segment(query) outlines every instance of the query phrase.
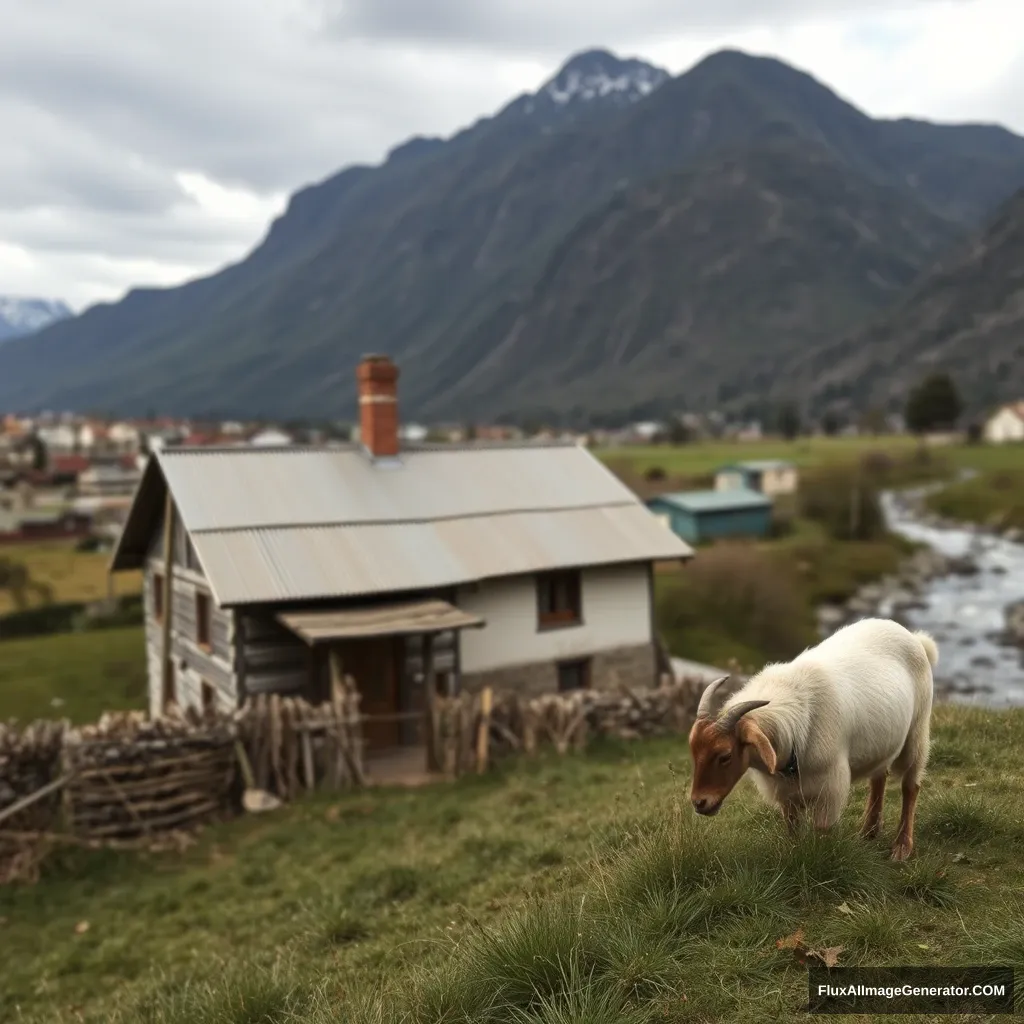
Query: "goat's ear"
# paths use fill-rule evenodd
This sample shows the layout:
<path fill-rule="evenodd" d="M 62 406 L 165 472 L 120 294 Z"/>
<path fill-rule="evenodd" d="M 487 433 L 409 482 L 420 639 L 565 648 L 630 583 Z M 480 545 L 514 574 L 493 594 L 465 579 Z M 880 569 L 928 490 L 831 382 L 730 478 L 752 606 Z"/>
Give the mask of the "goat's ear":
<path fill-rule="evenodd" d="M 766 734 L 762 731 L 754 720 L 744 718 L 739 721 L 737 728 L 737 738 L 741 744 L 753 746 L 769 774 L 774 774 L 777 767 L 777 755 Z"/>

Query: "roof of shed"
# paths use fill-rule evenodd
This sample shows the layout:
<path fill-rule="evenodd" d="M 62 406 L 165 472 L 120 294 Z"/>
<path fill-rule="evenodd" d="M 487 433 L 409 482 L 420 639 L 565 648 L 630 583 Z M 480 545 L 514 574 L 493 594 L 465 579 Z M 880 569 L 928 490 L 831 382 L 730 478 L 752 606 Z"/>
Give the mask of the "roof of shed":
<path fill-rule="evenodd" d="M 460 610 L 448 602 L 437 600 L 380 606 L 370 609 L 282 612 L 277 617 L 280 622 L 310 645 L 339 639 L 390 636 L 439 632 L 452 629 L 477 628 L 485 626 L 485 620 L 479 616 Z"/>
<path fill-rule="evenodd" d="M 465 446 L 411 445 L 396 460 L 374 461 L 359 447 L 164 449 L 151 455 L 112 561 L 112 571 L 141 568 L 162 516 L 167 485 L 218 603 L 225 606 L 432 589 L 493 577 L 565 567 L 688 558 L 693 549 L 662 527 L 640 500 L 592 454 L 576 444 L 476 444 Z"/>
<path fill-rule="evenodd" d="M 743 460 L 719 467 L 719 472 L 731 470 L 738 470 L 760 472 L 782 469 L 794 468 L 794 463 L 790 461 L 781 459 L 765 459 L 761 460 Z"/>
<path fill-rule="evenodd" d="M 660 501 L 690 512 L 730 511 L 739 509 L 772 507 L 772 500 L 759 492 L 743 488 L 729 490 L 719 491 L 715 490 L 680 492 L 661 495 L 651 501 Z"/>

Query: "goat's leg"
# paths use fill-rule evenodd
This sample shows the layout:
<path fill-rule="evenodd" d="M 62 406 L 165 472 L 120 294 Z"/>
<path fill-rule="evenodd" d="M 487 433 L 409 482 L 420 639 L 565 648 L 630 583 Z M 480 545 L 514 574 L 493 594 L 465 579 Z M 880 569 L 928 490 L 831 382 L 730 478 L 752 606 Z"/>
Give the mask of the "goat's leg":
<path fill-rule="evenodd" d="M 832 828 L 841 816 L 849 797 L 851 782 L 851 776 L 848 763 L 844 760 L 836 764 L 830 777 L 820 789 L 814 802 L 813 811 L 813 820 L 815 828 L 822 832 Z"/>
<path fill-rule="evenodd" d="M 873 839 L 877 837 L 881 829 L 884 800 L 888 771 L 875 776 L 870 779 L 870 791 L 861 827 L 860 833 L 864 838 Z"/>
<path fill-rule="evenodd" d="M 921 787 L 918 775 L 913 769 L 906 771 L 902 781 L 902 808 L 899 829 L 896 840 L 891 850 L 891 859 L 895 861 L 905 861 L 912 854 L 914 843 L 914 831 L 916 806 Z"/>

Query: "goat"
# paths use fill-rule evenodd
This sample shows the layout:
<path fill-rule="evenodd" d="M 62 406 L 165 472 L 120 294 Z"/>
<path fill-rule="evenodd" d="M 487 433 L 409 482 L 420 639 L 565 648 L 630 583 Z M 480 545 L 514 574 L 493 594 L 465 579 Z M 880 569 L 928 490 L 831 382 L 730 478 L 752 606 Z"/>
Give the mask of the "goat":
<path fill-rule="evenodd" d="M 749 773 L 763 798 L 780 810 L 792 835 L 803 811 L 811 810 L 815 828 L 828 829 L 836 823 L 848 802 L 852 781 L 870 779 L 870 792 L 860 834 L 873 839 L 880 833 L 886 780 L 891 770 L 902 778 L 902 817 L 890 857 L 903 862 L 913 850 L 915 809 L 929 755 L 934 666 L 938 664 L 938 646 L 926 632 L 912 632 L 892 620 L 873 618 L 849 624 L 787 663 L 770 663 L 741 686 L 728 686 L 729 675 L 713 681 L 703 692 L 689 739 L 694 769 L 690 800 L 698 814 L 714 815 L 743 775 Z"/>

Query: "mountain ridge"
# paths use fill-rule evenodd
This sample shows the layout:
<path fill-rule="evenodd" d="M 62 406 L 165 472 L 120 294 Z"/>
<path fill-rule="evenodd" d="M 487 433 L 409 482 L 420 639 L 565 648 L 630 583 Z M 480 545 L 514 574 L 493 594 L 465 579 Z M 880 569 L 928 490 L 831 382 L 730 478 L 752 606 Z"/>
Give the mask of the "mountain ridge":
<path fill-rule="evenodd" d="M 127 413 L 151 408 L 188 414 L 353 416 L 352 371 L 364 350 L 385 350 L 403 366 L 402 402 L 407 414 L 442 418 L 487 415 L 500 406 L 514 413 L 516 380 L 532 379 L 530 401 L 558 409 L 563 392 L 543 384 L 563 359 L 558 349 L 530 350 L 529 364 L 507 363 L 508 388 L 474 393 L 472 383 L 489 377 L 493 350 L 528 351 L 507 338 L 518 315 L 533 323 L 554 323 L 559 316 L 523 308 L 537 292 L 538 276 L 583 222 L 644 185 L 732 154 L 736 160 L 770 146 L 804 148 L 845 168 L 850 218 L 857 219 L 857 203 L 878 204 L 878 190 L 901 198 L 895 226 L 934 241 L 915 255 L 917 274 L 929 269 L 946 246 L 963 238 L 1024 180 L 1024 140 L 1001 128 L 874 120 L 806 73 L 772 59 L 729 50 L 713 54 L 628 103 L 585 108 L 581 117 L 532 118 L 508 113 L 516 101 L 445 140 L 407 139 L 377 165 L 355 165 L 297 191 L 252 252 L 234 264 L 176 288 L 133 290 L 119 303 L 100 305 L 36 335 L 31 347 L 14 341 L 0 353 L 0 407 L 112 408 Z M 669 376 L 680 368 L 670 360 L 643 373 L 648 403 L 700 403 L 735 386 L 744 368 L 695 357 L 683 390 Z M 634 335 L 621 344 L 655 352 L 686 327 L 682 320 L 646 325 L 634 290 L 601 297 L 631 311 Z M 758 268 L 747 263 L 729 282 L 737 300 L 721 309 L 712 336 L 724 336 L 744 322 L 743 297 L 756 290 Z M 618 400 L 615 389 L 597 386 L 608 366 L 577 367 L 577 393 L 595 393 L 594 411 L 609 412 Z M 594 353 L 611 343 L 608 325 L 593 324 L 571 343 Z M 811 348 L 829 341 L 830 324 L 813 322 L 825 306 L 815 302 L 813 319 L 799 328 Z M 873 301 L 848 309 L 843 334 L 880 311 Z M 563 301 L 571 309 L 601 285 L 580 278 Z M 805 216 L 800 252 L 829 249 Z M 789 343 L 764 337 L 756 358 L 769 364 Z M 882 274 L 893 257 L 878 250 L 879 267 L 855 267 L 852 274 Z M 618 383 L 624 393 L 642 386 L 628 367 Z M 855 282 L 835 286 L 845 295 L 867 294 Z M 660 291 L 645 303 L 668 301 Z"/>

